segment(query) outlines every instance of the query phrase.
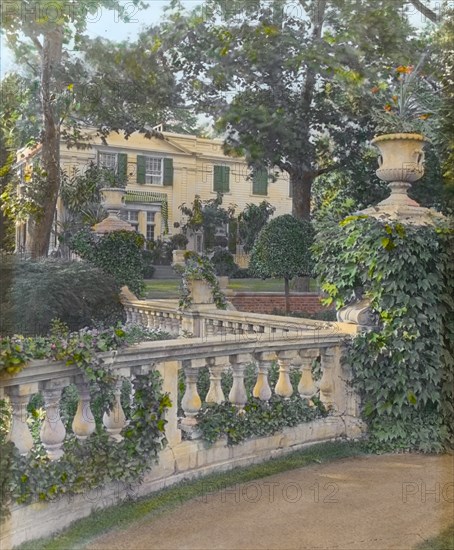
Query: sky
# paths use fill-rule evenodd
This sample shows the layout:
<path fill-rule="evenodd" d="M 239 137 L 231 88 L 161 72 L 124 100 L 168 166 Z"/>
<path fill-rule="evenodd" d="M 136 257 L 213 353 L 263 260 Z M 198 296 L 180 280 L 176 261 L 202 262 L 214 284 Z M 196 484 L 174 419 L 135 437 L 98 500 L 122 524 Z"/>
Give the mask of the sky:
<path fill-rule="evenodd" d="M 133 40 L 140 32 L 144 27 L 158 23 L 163 12 L 163 8 L 169 3 L 168 0 L 146 0 L 149 5 L 147 9 L 138 11 L 129 0 L 123 0 L 123 3 L 131 18 L 130 22 L 124 22 L 118 21 L 118 14 L 111 10 L 100 10 L 95 14 L 90 16 L 90 21 L 87 26 L 87 34 L 91 37 L 101 36 L 111 40 L 115 40 L 119 41 L 127 39 Z M 3 76 L 6 72 L 14 70 L 14 64 L 12 56 L 6 47 L 2 36 L 0 51 L 0 75 Z M 202 0 L 183 0 L 182 3 L 186 8 L 191 9 L 202 3 Z M 0 9 L 6 9 L 8 2 L 15 4 L 19 3 L 12 0 L 0 0 Z M 53 3 L 49 0 L 49 4 Z"/>

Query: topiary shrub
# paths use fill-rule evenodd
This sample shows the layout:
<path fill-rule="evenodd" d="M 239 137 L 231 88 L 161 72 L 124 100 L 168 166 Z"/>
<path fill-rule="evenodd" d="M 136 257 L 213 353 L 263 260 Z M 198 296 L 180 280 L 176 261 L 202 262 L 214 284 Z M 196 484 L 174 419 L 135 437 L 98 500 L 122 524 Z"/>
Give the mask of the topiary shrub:
<path fill-rule="evenodd" d="M 154 256 L 152 251 L 148 250 L 142 250 L 142 256 L 144 265 L 143 270 L 143 278 L 147 279 L 151 279 L 153 277 L 155 270 L 153 263 Z"/>
<path fill-rule="evenodd" d="M 2 258 L 0 269 L 1 281 L 7 283 L 1 285 L 0 298 L 1 319 L 0 324 L 0 333 L 4 336 L 13 334 L 42 335 L 49 333 L 52 319 L 57 318 L 64 322 L 74 331 L 94 323 L 111 324 L 123 320 L 124 314 L 123 308 L 119 300 L 119 287 L 113 277 L 85 262 L 73 262 L 49 259 L 37 261 L 25 260 L 11 255 Z"/>
<path fill-rule="evenodd" d="M 81 257 L 114 277 L 120 286 L 127 285 L 130 290 L 138 296 L 142 296 L 144 289 L 143 275 L 144 265 L 144 259 L 142 254 L 145 240 L 143 236 L 135 232 L 125 231 L 116 231 L 100 236 L 86 230 L 82 230 L 72 237 L 69 244 L 70 248 Z"/>
<path fill-rule="evenodd" d="M 349 345 L 344 361 L 353 370 L 355 387 L 362 397 L 364 418 L 368 423 L 372 450 L 399 450 L 440 451 L 445 447 L 454 448 L 454 232 L 441 225 L 437 227 L 404 225 L 394 222 L 383 222 L 364 216 L 351 216 L 339 223 L 326 223 L 320 227 L 314 248 L 317 259 L 317 270 L 323 282 L 322 289 L 330 296 L 324 303 L 334 303 L 338 309 L 350 302 L 356 290 L 361 288 L 363 296 L 370 301 L 370 307 L 377 320 L 377 325 L 371 330 L 356 335 Z"/>
<path fill-rule="evenodd" d="M 211 261 L 215 269 L 216 275 L 221 276 L 226 276 L 233 277 L 238 269 L 238 268 L 234 261 L 233 255 L 227 250 L 217 248 L 212 256 Z"/>
<path fill-rule="evenodd" d="M 249 270 L 252 274 L 264 279 L 273 277 L 278 278 L 284 278 L 285 283 L 286 311 L 289 311 L 289 280 L 299 276 L 308 276 L 312 274 L 313 268 L 313 261 L 311 249 L 314 236 L 314 230 L 310 221 L 299 220 L 288 214 L 272 219 L 260 232 L 255 242 L 251 255 Z"/>

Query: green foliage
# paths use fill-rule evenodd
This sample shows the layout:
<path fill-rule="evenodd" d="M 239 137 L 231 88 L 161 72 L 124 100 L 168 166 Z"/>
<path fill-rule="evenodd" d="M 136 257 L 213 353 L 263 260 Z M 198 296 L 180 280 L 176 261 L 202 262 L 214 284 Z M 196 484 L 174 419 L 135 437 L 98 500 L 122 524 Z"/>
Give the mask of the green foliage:
<path fill-rule="evenodd" d="M 323 406 L 317 398 L 314 399 L 316 407 L 310 407 L 305 400 L 298 395 L 294 395 L 289 399 L 285 399 L 273 394 L 268 404 L 252 397 L 252 391 L 256 381 L 256 370 L 255 365 L 249 365 L 245 372 L 245 386 L 249 397 L 244 409 L 244 413 L 238 413 L 238 409 L 232 404 L 227 402 L 220 404 L 204 404 L 198 416 L 198 428 L 202 433 L 203 438 L 212 444 L 221 437 L 226 436 L 229 445 L 237 444 L 251 437 L 260 437 L 277 433 L 285 427 L 294 426 L 323 416 L 326 412 Z M 209 378 L 207 370 L 199 372 L 198 391 L 201 396 L 205 396 L 209 387 Z M 223 373 L 221 381 L 224 394 L 227 396 L 232 385 L 232 373 L 228 371 Z M 279 374 L 277 366 L 273 364 L 269 371 L 269 382 L 271 387 L 275 386 Z M 293 387 L 297 387 L 300 375 L 299 371 L 291 371 L 291 380 Z"/>
<path fill-rule="evenodd" d="M 248 203 L 243 211 L 238 215 L 238 233 L 245 253 L 249 253 L 252 249 L 256 239 L 261 230 L 266 224 L 275 211 L 275 207 L 265 200 L 258 205 Z"/>
<path fill-rule="evenodd" d="M 213 256 L 210 258 L 215 270 L 217 276 L 224 276 L 235 277 L 238 270 L 238 268 L 234 261 L 234 257 L 228 250 L 220 248 L 216 248 L 214 252 Z"/>
<path fill-rule="evenodd" d="M 0 264 L 0 305 L 1 309 L 0 334 L 5 335 L 19 333 L 34 335 L 47 334 L 50 329 L 52 319 L 57 318 L 66 323 L 73 331 L 96 322 L 112 323 L 122 319 L 124 315 L 123 308 L 119 301 L 119 287 L 111 276 L 85 262 L 73 262 L 47 259 L 38 261 L 23 260 L 13 255 L 3 255 Z"/>
<path fill-rule="evenodd" d="M 125 285 L 138 296 L 142 295 L 144 288 L 143 278 L 144 260 L 142 253 L 144 242 L 143 236 L 135 232 L 123 231 L 116 231 L 100 236 L 86 230 L 82 230 L 70 239 L 69 245 L 77 254 L 105 272 L 113 276 L 120 286 Z"/>
<path fill-rule="evenodd" d="M 180 285 L 180 292 L 179 309 L 184 310 L 191 306 L 192 302 L 190 287 L 190 281 L 197 280 L 203 280 L 210 286 L 214 303 L 217 309 L 226 309 L 227 305 L 225 296 L 220 289 L 219 283 L 212 263 L 207 257 L 199 255 L 195 253 L 186 253 L 185 261 L 185 265 L 181 272 L 182 277 Z"/>
<path fill-rule="evenodd" d="M 147 279 L 151 279 L 152 278 L 155 271 L 153 264 L 154 255 L 153 255 L 152 251 L 148 250 L 142 250 L 143 266 L 143 278 Z"/>
<path fill-rule="evenodd" d="M 314 230 L 310 222 L 299 220 L 290 215 L 284 215 L 273 219 L 261 230 L 254 245 L 251 255 L 250 266 L 250 271 L 260 278 L 281 277 L 288 280 L 298 276 L 308 276 L 312 274 L 313 268 L 312 252 L 310 248 L 313 242 Z"/>
<path fill-rule="evenodd" d="M 325 303 L 335 303 L 337 308 L 344 306 L 358 294 L 370 300 L 370 306 L 377 319 L 377 327 L 370 331 L 358 334 L 351 342 L 345 360 L 354 372 L 354 384 L 363 399 L 363 414 L 369 425 L 371 444 L 375 449 L 415 449 L 423 451 L 439 451 L 445 446 L 454 446 L 454 410 L 453 406 L 454 372 L 454 290 L 453 285 L 454 245 L 453 232 L 443 227 L 410 226 L 394 222 L 385 223 L 365 216 L 351 216 L 339 223 L 326 223 L 320 227 L 314 247 L 318 272 L 323 282 L 322 289 L 329 295 Z"/>
<path fill-rule="evenodd" d="M 103 413 L 110 410 L 113 400 L 113 389 L 118 379 L 99 357 L 98 353 L 117 349 L 137 342 L 171 338 L 168 334 L 135 325 L 118 326 L 103 330 L 87 329 L 71 334 L 65 325 L 54 321 L 51 333 L 47 338 L 26 338 L 19 336 L 0 339 L 0 376 L 12 376 L 27 366 L 28 360 L 45 358 L 64 362 L 68 365 L 78 365 L 90 385 L 91 402 L 96 424 L 96 431 L 82 444 L 72 432 L 71 423 L 77 407 L 78 395 L 74 387 L 65 388 L 60 406 L 62 419 L 65 423 L 68 434 L 64 444 L 65 457 L 55 462 L 49 460 L 39 439 L 39 432 L 43 417 L 41 410 L 43 403 L 39 393 L 30 400 L 29 409 L 32 415 L 31 431 L 35 441 L 34 447 L 27 456 L 20 456 L 13 443 L 5 441 L 11 421 L 11 412 L 4 401 L 0 400 L 0 427 L 1 465 L 0 484 L 2 492 L 1 518 L 6 517 L 11 502 L 25 503 L 35 500 L 52 500 L 65 494 L 69 496 L 101 486 L 111 481 L 121 481 L 127 484 L 138 481 L 149 468 L 158 451 L 165 442 L 162 437 L 165 425 L 164 412 L 171 404 L 167 394 L 160 394 L 161 382 L 159 374 L 154 371 L 146 375 L 137 376 L 134 380 L 134 403 L 129 402 L 130 391 L 122 391 L 122 403 L 131 420 L 123 432 L 124 440 L 120 443 L 111 441 L 102 426 Z"/>
<path fill-rule="evenodd" d="M 204 248 L 206 252 L 212 251 L 218 243 L 216 240 L 216 231 L 225 227 L 233 217 L 236 205 L 230 204 L 227 209 L 222 207 L 223 197 L 222 193 L 218 193 L 216 198 L 202 201 L 199 195 L 196 195 L 192 204 L 190 207 L 184 203 L 179 206 L 181 213 L 187 217 L 186 222 L 182 225 L 182 229 L 185 234 L 189 231 L 195 232 L 202 229 L 204 237 Z"/>

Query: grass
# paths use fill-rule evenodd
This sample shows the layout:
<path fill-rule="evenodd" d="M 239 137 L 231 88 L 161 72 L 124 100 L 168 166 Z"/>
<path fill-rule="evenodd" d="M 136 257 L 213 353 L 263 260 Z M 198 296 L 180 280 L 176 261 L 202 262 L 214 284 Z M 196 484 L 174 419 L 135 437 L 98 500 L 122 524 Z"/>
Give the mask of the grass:
<path fill-rule="evenodd" d="M 431 539 L 425 541 L 417 546 L 414 550 L 454 550 L 454 523 L 447 528 L 443 531 L 437 536 Z"/>
<path fill-rule="evenodd" d="M 258 464 L 217 474 L 213 474 L 196 480 L 184 482 L 157 492 L 150 496 L 134 501 L 130 501 L 93 513 L 87 518 L 80 520 L 64 531 L 54 537 L 27 542 L 20 546 L 17 550 L 74 550 L 82 548 L 95 538 L 110 531 L 125 529 L 135 522 L 145 518 L 149 521 L 187 501 L 206 494 L 208 483 L 211 493 L 216 487 L 220 490 L 238 483 L 244 483 L 316 463 L 321 464 L 337 459 L 354 457 L 364 454 L 364 444 L 360 442 L 333 442 L 318 445 Z"/>
<path fill-rule="evenodd" d="M 268 279 L 264 280 L 258 279 L 247 278 L 243 279 L 230 279 L 228 288 L 238 292 L 279 292 L 284 293 L 284 279 Z M 176 279 L 172 280 L 150 279 L 145 281 L 147 297 L 156 299 L 165 298 L 179 298 L 179 280 Z M 315 280 L 310 280 L 310 287 L 311 291 L 317 291 L 317 284 Z"/>

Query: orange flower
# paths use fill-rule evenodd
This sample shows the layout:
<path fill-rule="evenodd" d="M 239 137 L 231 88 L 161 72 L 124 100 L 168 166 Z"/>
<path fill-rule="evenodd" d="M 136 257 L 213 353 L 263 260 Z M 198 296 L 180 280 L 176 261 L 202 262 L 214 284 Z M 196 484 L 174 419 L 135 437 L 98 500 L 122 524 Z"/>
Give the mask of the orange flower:
<path fill-rule="evenodd" d="M 429 113 L 425 113 L 427 114 L 420 114 L 418 118 L 422 119 L 420 120 L 425 120 L 429 118 L 432 115 Z"/>
<path fill-rule="evenodd" d="M 387 103 L 384 107 L 384 110 L 388 112 L 389 112 L 393 109 L 392 108 L 391 104 Z"/>
<path fill-rule="evenodd" d="M 374 93 L 378 93 L 380 89 L 379 88 L 378 86 L 375 86 L 371 89 L 371 93 L 376 94 Z"/>
<path fill-rule="evenodd" d="M 413 66 L 406 66 L 402 65 L 396 68 L 396 72 L 400 74 L 410 74 L 413 70 Z"/>
<path fill-rule="evenodd" d="M 393 95 L 392 98 L 392 100 L 395 101 L 393 102 L 397 104 L 398 100 L 398 96 L 397 95 Z"/>

